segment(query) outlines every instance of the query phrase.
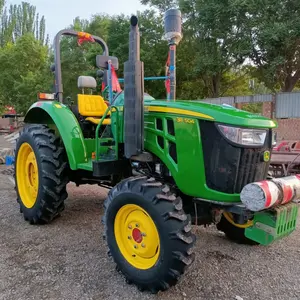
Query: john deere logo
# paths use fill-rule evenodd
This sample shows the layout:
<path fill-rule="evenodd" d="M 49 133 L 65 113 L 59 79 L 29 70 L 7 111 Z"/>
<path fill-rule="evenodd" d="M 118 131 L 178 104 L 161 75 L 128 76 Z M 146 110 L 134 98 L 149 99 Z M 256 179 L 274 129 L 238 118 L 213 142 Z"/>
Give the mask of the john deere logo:
<path fill-rule="evenodd" d="M 264 154 L 264 161 L 267 162 L 270 160 L 270 151 L 265 151 Z"/>

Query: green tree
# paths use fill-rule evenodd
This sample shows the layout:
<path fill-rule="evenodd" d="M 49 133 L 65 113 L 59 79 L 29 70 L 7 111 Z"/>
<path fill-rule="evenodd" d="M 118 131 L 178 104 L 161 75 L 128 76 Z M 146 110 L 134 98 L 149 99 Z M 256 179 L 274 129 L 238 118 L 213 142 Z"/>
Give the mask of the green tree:
<path fill-rule="evenodd" d="M 110 54 L 119 58 L 119 66 L 118 75 L 120 79 L 124 76 L 123 71 L 124 63 L 128 58 L 128 43 L 130 26 L 129 21 L 130 17 L 125 15 L 111 16 L 102 15 L 95 15 L 89 22 L 76 18 L 73 25 L 70 28 L 77 30 L 82 30 L 101 37 L 105 40 L 109 48 Z M 61 43 L 62 61 L 63 80 L 65 96 L 70 96 L 75 100 L 78 93 L 77 82 L 77 77 L 81 75 L 88 75 L 95 76 L 97 69 L 95 63 L 96 55 L 103 53 L 98 45 L 88 43 L 78 47 L 76 39 L 72 38 L 64 38 Z M 165 64 L 167 59 L 168 47 L 166 42 L 162 40 L 163 30 L 163 25 L 161 17 L 156 15 L 154 11 L 148 10 L 138 14 L 140 23 L 141 41 L 141 58 L 144 62 L 145 66 L 145 76 L 159 76 L 164 75 L 165 69 Z M 159 98 L 165 98 L 166 92 L 163 82 L 148 82 L 145 83 L 145 90 L 152 95 Z"/>
<path fill-rule="evenodd" d="M 38 92 L 45 90 L 49 90 L 52 81 L 49 66 L 49 50 L 47 45 L 48 41 L 45 31 L 45 18 L 38 15 L 35 7 L 24 1 L 19 5 L 11 5 L 7 8 L 4 0 L 0 0 L 0 63 L 1 67 L 0 78 L 0 105 L 12 105 L 16 108 L 18 112 L 23 113 L 28 109 L 29 105 L 36 101 Z"/>
<path fill-rule="evenodd" d="M 4 6 L 5 4 L 5 0 L 0 0 L 0 18 L 2 18 Z"/>
<path fill-rule="evenodd" d="M 72 101 L 76 102 L 77 95 L 79 91 L 77 85 L 77 80 L 79 76 L 84 75 L 90 75 L 89 70 L 93 68 L 87 58 L 89 51 L 91 51 L 92 44 L 88 43 L 78 47 L 77 38 L 73 37 L 62 37 L 60 45 L 61 51 L 61 55 L 62 77 L 63 81 L 64 97 L 70 97 Z M 87 20 L 83 20 L 78 17 L 74 19 L 73 24 L 67 28 L 77 31 L 88 31 L 87 27 L 89 23 Z M 54 57 L 51 53 L 51 59 L 53 63 Z M 95 76 L 96 70 L 93 75 Z"/>
<path fill-rule="evenodd" d="M 9 42 L 15 42 L 20 37 L 28 33 L 32 33 L 38 41 L 39 40 L 42 44 L 48 44 L 49 40 L 48 34 L 46 37 L 45 28 L 45 19 L 43 15 L 40 19 L 39 13 L 36 13 L 36 7 L 26 2 L 23 2 L 19 5 L 11 5 L 7 10 L 7 7 L 4 8 L 4 1 L 0 2 L 1 19 L 0 28 L 0 46 L 2 46 Z"/>
<path fill-rule="evenodd" d="M 167 57 L 167 50 L 168 50 L 166 42 L 162 41 L 163 29 L 161 17 L 155 14 L 154 10 L 147 10 L 138 14 L 141 37 L 141 59 L 144 63 L 145 69 L 145 76 L 159 76 L 164 75 L 164 68 Z M 100 15 L 94 16 L 89 25 L 88 30 L 92 33 L 100 36 L 107 42 L 109 49 L 111 55 L 118 57 L 119 61 L 119 66 L 118 75 L 120 78 L 124 76 L 123 72 L 124 62 L 128 60 L 128 47 L 129 31 L 130 27 L 129 22 L 130 17 L 122 14 L 120 15 L 111 17 Z M 156 97 L 165 97 L 166 94 L 163 82 L 153 82 L 147 81 L 145 84 L 145 90 L 149 93 Z M 99 48 L 93 48 L 89 57 L 91 64 L 94 64 L 96 54 L 99 54 Z"/>
<path fill-rule="evenodd" d="M 178 7 L 183 11 L 184 32 L 185 36 L 183 43 L 189 40 L 195 53 L 195 58 L 191 72 L 203 80 L 205 88 L 204 93 L 208 96 L 215 97 L 226 94 L 232 83 L 228 81 L 227 72 L 237 74 L 246 59 L 251 60 L 256 68 L 252 74 L 270 90 L 288 92 L 292 91 L 300 78 L 300 57 L 299 52 L 300 42 L 300 2 L 296 0 L 212 0 L 175 0 L 171 1 L 161 0 L 141 0 L 142 3 L 154 6 L 163 12 L 172 7 Z M 242 78 L 248 74 L 241 74 Z"/>
<path fill-rule="evenodd" d="M 121 15 L 111 16 L 101 14 L 93 16 L 90 21 L 82 20 L 77 17 L 70 28 L 80 31 L 82 30 L 101 37 L 107 42 L 109 49 L 111 55 L 118 57 L 119 61 L 119 66 L 118 75 L 120 79 L 124 76 L 123 71 L 124 63 L 128 58 L 128 45 L 129 31 L 130 27 L 129 22 L 130 16 Z M 145 69 L 145 76 L 160 76 L 165 75 L 165 68 L 168 52 L 168 44 L 162 39 L 163 33 L 163 20 L 162 15 L 158 14 L 153 10 L 146 10 L 138 14 L 140 26 L 141 38 L 141 59 L 144 63 Z M 65 96 L 71 96 L 75 102 L 78 93 L 77 82 L 77 77 L 81 75 L 87 75 L 96 76 L 95 58 L 97 54 L 101 54 L 100 45 L 87 43 L 78 48 L 76 39 L 72 38 L 63 38 L 61 44 L 63 80 Z M 178 98 L 187 99 L 198 99 L 207 96 L 203 93 L 204 89 L 202 79 L 197 76 L 195 72 L 191 71 L 195 58 L 195 53 L 192 48 L 192 41 L 188 40 L 181 44 L 178 48 L 177 73 L 177 81 L 178 87 L 177 92 Z M 165 86 L 163 81 L 145 81 L 145 90 L 150 94 L 156 98 L 166 98 L 166 93 Z"/>
<path fill-rule="evenodd" d="M 226 93 L 227 89 L 233 84 L 228 81 L 228 77 L 224 79 L 225 74 L 229 72 L 233 72 L 237 75 L 245 76 L 241 73 L 240 66 L 245 60 L 247 56 L 249 47 L 249 39 L 245 36 L 244 31 L 243 12 L 236 9 L 236 1 L 206 0 L 181 0 L 168 2 L 163 0 L 143 0 L 142 3 L 154 5 L 162 12 L 166 11 L 169 7 L 178 6 L 181 10 L 183 14 L 183 27 L 184 37 L 182 44 L 179 48 L 187 44 L 190 54 L 188 57 L 189 64 L 186 64 L 186 71 L 190 73 L 193 78 L 202 81 L 204 88 L 203 94 L 209 97 L 218 97 Z"/>
<path fill-rule="evenodd" d="M 243 2 L 247 7 L 247 17 L 246 24 L 248 29 L 249 37 L 251 35 L 252 47 L 249 55 L 257 67 L 256 75 L 258 79 L 265 83 L 266 86 L 273 91 L 292 92 L 300 77 L 300 2 L 296 0 L 273 0 L 255 1 L 247 0 Z"/>
<path fill-rule="evenodd" d="M 0 63 L 1 67 L 0 78 L 0 85 L 1 97 L 3 104 L 15 106 L 18 112 L 25 112 L 33 102 L 35 102 L 37 98 L 37 93 L 49 88 L 51 84 L 51 76 L 50 69 L 48 69 L 48 48 L 35 39 L 32 34 L 28 33 L 17 39 L 16 43 L 7 43 L 4 47 L 0 48 Z"/>

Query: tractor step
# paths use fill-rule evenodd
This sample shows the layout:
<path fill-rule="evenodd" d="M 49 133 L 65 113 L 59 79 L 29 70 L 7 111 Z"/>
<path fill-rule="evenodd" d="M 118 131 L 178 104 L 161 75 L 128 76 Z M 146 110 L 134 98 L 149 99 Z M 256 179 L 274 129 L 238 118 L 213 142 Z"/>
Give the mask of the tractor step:
<path fill-rule="evenodd" d="M 125 170 L 131 167 L 130 162 L 129 160 L 105 160 L 101 159 L 100 161 L 93 161 L 93 175 L 96 177 L 100 177 L 114 175 L 123 174 Z"/>
<path fill-rule="evenodd" d="M 101 146 L 115 146 L 115 140 L 112 138 L 101 138 L 99 144 Z"/>
<path fill-rule="evenodd" d="M 255 241 L 263 245 L 268 245 L 272 243 L 276 240 L 280 239 L 290 234 L 295 230 L 297 221 L 298 209 L 299 205 L 295 203 L 290 203 L 285 205 L 277 207 L 270 211 L 265 211 L 259 212 L 254 215 L 253 225 L 245 230 L 245 236 L 250 239 Z"/>
<path fill-rule="evenodd" d="M 99 161 L 114 161 L 118 160 L 117 154 L 116 149 L 117 151 L 117 147 L 113 146 L 108 146 L 110 147 L 99 147 L 100 154 L 99 155 Z"/>

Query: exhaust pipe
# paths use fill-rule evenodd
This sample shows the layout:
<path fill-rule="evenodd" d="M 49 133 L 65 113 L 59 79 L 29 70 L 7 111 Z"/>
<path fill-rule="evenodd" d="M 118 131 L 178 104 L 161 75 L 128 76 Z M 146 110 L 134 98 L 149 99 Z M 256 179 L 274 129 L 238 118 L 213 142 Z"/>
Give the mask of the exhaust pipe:
<path fill-rule="evenodd" d="M 125 157 L 128 158 L 141 154 L 144 149 L 144 72 L 143 62 L 140 61 L 140 36 L 138 24 L 138 19 L 136 16 L 132 16 L 130 22 L 131 24 L 129 38 L 129 59 L 124 65 L 124 135 Z"/>

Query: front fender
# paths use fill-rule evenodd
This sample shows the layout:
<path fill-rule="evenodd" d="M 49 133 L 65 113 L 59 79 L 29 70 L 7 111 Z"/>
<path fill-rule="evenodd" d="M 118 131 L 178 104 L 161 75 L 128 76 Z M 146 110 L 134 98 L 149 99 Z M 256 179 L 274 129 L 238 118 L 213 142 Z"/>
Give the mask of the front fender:
<path fill-rule="evenodd" d="M 29 109 L 26 114 L 24 121 L 25 123 L 44 124 L 51 126 L 51 125 L 55 125 L 58 134 L 61 138 L 65 147 L 69 162 L 70 168 L 74 170 L 78 169 L 78 164 L 82 163 L 87 162 L 87 153 L 86 149 L 83 135 L 81 129 L 77 120 L 75 116 L 70 109 L 66 106 L 58 102 L 48 101 L 41 101 L 33 104 Z"/>

